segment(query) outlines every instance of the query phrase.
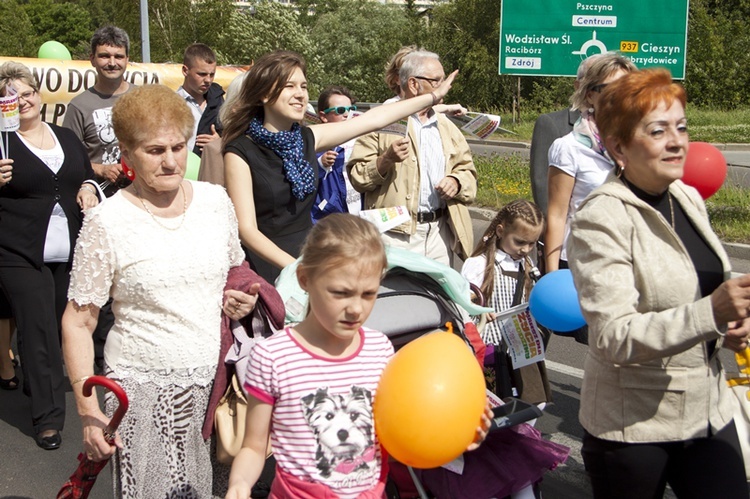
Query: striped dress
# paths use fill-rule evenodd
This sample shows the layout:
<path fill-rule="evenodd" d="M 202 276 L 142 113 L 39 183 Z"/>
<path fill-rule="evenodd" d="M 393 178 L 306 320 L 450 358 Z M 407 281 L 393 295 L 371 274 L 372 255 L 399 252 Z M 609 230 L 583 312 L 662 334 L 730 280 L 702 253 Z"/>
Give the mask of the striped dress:
<path fill-rule="evenodd" d="M 342 498 L 353 498 L 377 485 L 381 470 L 381 451 L 374 431 L 372 404 L 381 374 L 393 352 L 393 347 L 385 334 L 365 328 L 360 329 L 361 344 L 358 350 L 347 358 L 333 359 L 317 355 L 304 348 L 292 335 L 288 328 L 253 346 L 248 373 L 244 386 L 247 392 L 261 401 L 273 405 L 271 440 L 278 466 L 285 472 L 303 480 L 324 484 Z"/>
<path fill-rule="evenodd" d="M 494 271 L 494 281 L 493 290 L 487 304 L 497 313 L 505 311 L 512 306 L 518 280 L 519 273 L 523 273 L 523 268 L 520 261 L 514 261 L 504 252 L 498 249 L 495 254 Z M 483 281 L 486 261 L 484 254 L 466 260 L 460 273 L 470 282 L 480 288 Z M 482 339 L 486 344 L 501 345 L 503 341 L 501 331 L 496 322 L 488 322 L 481 333 Z"/>

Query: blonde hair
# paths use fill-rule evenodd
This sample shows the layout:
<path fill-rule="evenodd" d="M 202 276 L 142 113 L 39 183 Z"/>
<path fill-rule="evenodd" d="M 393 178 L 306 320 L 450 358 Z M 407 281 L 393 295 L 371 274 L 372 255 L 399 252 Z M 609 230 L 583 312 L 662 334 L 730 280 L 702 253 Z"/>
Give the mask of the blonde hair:
<path fill-rule="evenodd" d="M 236 105 L 239 100 L 241 87 L 248 73 L 249 72 L 243 72 L 232 80 L 225 90 L 225 99 L 219 110 L 218 116 L 219 122 L 223 124 L 227 119 L 232 108 Z"/>
<path fill-rule="evenodd" d="M 35 92 L 39 92 L 39 84 L 28 67 L 20 63 L 14 61 L 10 61 L 0 65 L 0 91 L 2 95 L 6 95 L 8 85 L 15 80 L 20 81 L 32 88 Z"/>
<path fill-rule="evenodd" d="M 598 55 L 585 69 L 583 75 L 579 80 L 579 85 L 570 98 L 571 108 L 582 112 L 587 110 L 590 106 L 587 97 L 588 92 L 592 90 L 594 86 L 600 84 L 610 76 L 620 70 L 628 73 L 637 71 L 637 68 L 630 59 L 614 52 L 610 52 Z"/>
<path fill-rule="evenodd" d="M 128 147 L 134 147 L 141 142 L 152 136 L 162 127 L 175 127 L 188 139 L 193 132 L 194 118 L 185 100 L 174 91 L 163 85 L 142 85 L 122 95 L 112 108 L 112 125 L 119 142 Z"/>
<path fill-rule="evenodd" d="M 480 289 L 484 296 L 490 298 L 494 285 L 494 271 L 495 251 L 500 248 L 502 239 L 497 236 L 497 226 L 502 225 L 506 230 L 519 220 L 533 227 L 544 227 L 545 220 L 541 209 L 534 203 L 520 198 L 503 206 L 489 225 L 471 256 L 473 257 L 484 255 L 486 259 L 486 263 L 483 280 Z M 531 285 L 529 271 L 532 265 L 528 255 L 524 262 L 524 269 L 525 279 L 524 284 L 526 297 L 530 291 Z"/>
<path fill-rule="evenodd" d="M 353 262 L 359 262 L 363 265 L 373 265 L 383 270 L 387 265 L 385 250 L 380 234 L 373 224 L 357 216 L 341 213 L 336 213 L 327 216 L 315 224 L 307 236 L 301 251 L 301 258 L 298 269 L 304 271 L 310 276 L 324 272 L 331 267 Z"/>

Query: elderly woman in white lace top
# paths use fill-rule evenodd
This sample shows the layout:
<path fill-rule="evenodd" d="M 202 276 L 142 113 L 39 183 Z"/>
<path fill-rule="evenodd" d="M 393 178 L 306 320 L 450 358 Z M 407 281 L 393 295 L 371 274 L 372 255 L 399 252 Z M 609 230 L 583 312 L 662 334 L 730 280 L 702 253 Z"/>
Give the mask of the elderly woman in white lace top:
<path fill-rule="evenodd" d="M 63 320 L 63 345 L 65 359 L 83 426 L 83 443 L 86 454 L 93 460 L 104 460 L 115 454 L 113 465 L 115 497 L 211 497 L 214 472 L 210 444 L 202 439 L 201 429 L 219 356 L 221 312 L 236 320 L 250 313 L 257 297 L 236 291 L 222 293 L 230 267 L 238 266 L 245 258 L 239 242 L 236 216 L 230 201 L 221 186 L 184 180 L 187 157 L 187 140 L 193 128 L 193 116 L 183 100 L 167 87 L 149 84 L 122 96 L 113 109 L 113 123 L 124 161 L 135 171 L 135 181 L 88 214 L 76 246 L 67 308 Z M 110 419 L 101 412 L 95 396 L 87 398 L 81 394 L 82 381 L 92 374 L 93 358 L 92 336 L 99 308 L 112 296 L 115 321 L 105 345 L 106 374 L 120 383 L 130 398 L 130 408 L 121 425 L 114 445 L 107 444 L 101 432 Z M 113 413 L 114 401 L 107 401 L 107 415 Z"/>

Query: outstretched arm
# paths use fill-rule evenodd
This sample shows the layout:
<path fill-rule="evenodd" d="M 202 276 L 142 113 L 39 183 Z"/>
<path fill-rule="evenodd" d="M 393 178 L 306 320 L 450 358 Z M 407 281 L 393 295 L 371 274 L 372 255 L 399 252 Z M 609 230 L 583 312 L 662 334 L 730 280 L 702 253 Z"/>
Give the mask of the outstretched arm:
<path fill-rule="evenodd" d="M 355 119 L 342 122 L 318 124 L 309 126 L 315 135 L 315 149 L 319 152 L 329 149 L 361 135 L 377 130 L 417 112 L 440 103 L 449 90 L 458 71 L 456 70 L 448 76 L 442 84 L 430 93 L 399 101 L 385 106 L 379 106 L 368 111 Z"/>

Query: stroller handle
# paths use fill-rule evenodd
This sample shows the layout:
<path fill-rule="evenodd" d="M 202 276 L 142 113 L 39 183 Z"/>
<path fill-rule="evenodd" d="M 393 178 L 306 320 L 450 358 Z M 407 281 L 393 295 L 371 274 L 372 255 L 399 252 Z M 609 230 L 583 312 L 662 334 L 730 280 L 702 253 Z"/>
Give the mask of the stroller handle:
<path fill-rule="evenodd" d="M 92 376 L 85 380 L 82 389 L 83 395 L 87 397 L 91 396 L 93 387 L 97 385 L 107 388 L 115 395 L 118 400 L 119 404 L 112 417 L 108 425 L 104 431 L 105 438 L 113 441 L 115 432 L 128 409 L 129 403 L 127 395 L 121 386 L 115 381 L 103 376 Z"/>

